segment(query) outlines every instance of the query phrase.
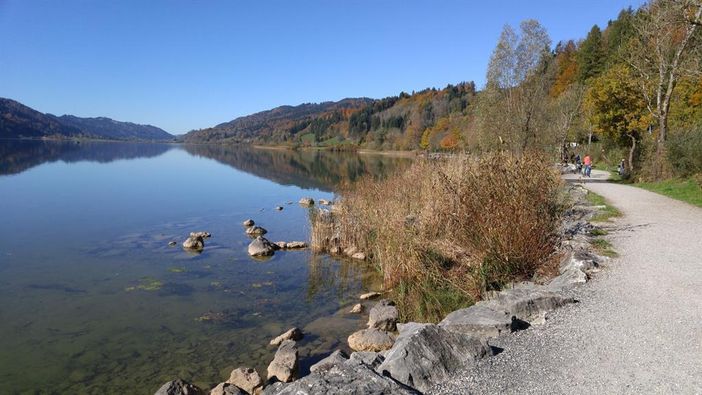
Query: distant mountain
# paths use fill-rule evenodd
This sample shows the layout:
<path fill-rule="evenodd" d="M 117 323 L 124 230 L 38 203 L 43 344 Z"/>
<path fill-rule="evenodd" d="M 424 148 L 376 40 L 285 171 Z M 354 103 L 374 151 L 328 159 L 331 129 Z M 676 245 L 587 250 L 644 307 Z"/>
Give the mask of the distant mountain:
<path fill-rule="evenodd" d="M 222 123 L 210 128 L 192 131 L 183 136 L 183 141 L 191 143 L 222 142 L 262 142 L 285 141 L 297 134 L 304 134 L 304 130 L 308 128 L 315 119 L 332 119 L 336 121 L 348 116 L 352 112 L 372 103 L 373 99 L 363 98 L 348 98 L 337 102 L 307 103 L 295 106 L 282 106 L 266 111 L 259 112 L 251 115 L 240 117 L 228 122 Z"/>
<path fill-rule="evenodd" d="M 56 117 L 58 121 L 65 125 L 74 127 L 86 133 L 99 136 L 103 138 L 121 140 L 173 140 L 174 136 L 159 128 L 151 125 L 144 125 L 127 122 L 116 121 L 112 119 L 104 117 L 92 118 L 83 118 L 70 115 L 64 115 L 59 117 Z"/>
<path fill-rule="evenodd" d="M 80 129 L 62 123 L 54 117 L 42 113 L 13 100 L 0 98 L 0 137 L 5 138 L 39 138 L 43 137 L 54 138 L 66 138 L 91 137 L 83 135 Z"/>
<path fill-rule="evenodd" d="M 448 149 L 459 148 L 474 136 L 474 103 L 477 92 L 473 82 L 464 82 L 441 89 L 433 88 L 410 94 L 404 92 L 399 95 L 377 100 L 365 98 L 346 99 L 336 102 L 279 107 L 240 118 L 205 129 L 192 131 L 180 138 L 187 143 L 242 143 L 270 145 L 333 147 L 344 150 L 357 147 L 383 150 Z"/>
<path fill-rule="evenodd" d="M 149 125 L 141 125 L 128 122 L 122 122 L 103 117 L 95 118 L 82 118 L 70 115 L 57 116 L 42 113 L 13 100 L 0 97 L 0 137 L 5 138 L 76 138 L 122 140 L 137 140 L 160 141 L 173 140 L 174 136 L 159 128 Z"/>

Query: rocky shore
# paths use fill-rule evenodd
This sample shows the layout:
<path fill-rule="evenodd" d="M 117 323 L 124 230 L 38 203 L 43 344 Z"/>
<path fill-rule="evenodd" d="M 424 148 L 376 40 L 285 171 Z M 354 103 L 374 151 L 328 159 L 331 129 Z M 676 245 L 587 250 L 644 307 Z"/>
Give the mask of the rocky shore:
<path fill-rule="evenodd" d="M 255 370 L 245 367 L 235 369 L 228 380 L 217 385 L 208 392 L 180 379 L 165 383 L 155 394 L 324 394 L 328 393 L 409 394 L 425 393 L 481 360 L 492 357 L 503 350 L 493 346 L 493 339 L 505 337 L 534 326 L 545 324 L 554 310 L 562 306 L 577 302 L 572 295 L 572 289 L 586 282 L 607 258 L 597 255 L 590 240 L 596 229 L 588 220 L 596 213 L 597 208 L 589 206 L 585 198 L 588 191 L 579 186 L 569 186 L 569 192 L 575 203 L 563 220 L 561 231 L 562 237 L 557 254 L 559 275 L 553 278 L 515 284 L 469 307 L 453 311 L 437 324 L 412 322 L 398 323 L 398 311 L 393 302 L 387 299 L 377 300 L 369 310 L 367 328 L 348 335 L 348 346 L 354 351 L 349 355 L 339 349 L 310 367 L 310 374 L 300 378 L 297 342 L 305 336 L 299 328 L 292 328 L 271 341 L 271 345 L 278 347 L 273 360 L 268 367 L 266 381 L 262 380 Z M 289 248 L 287 244 L 272 243 L 258 235 L 248 251 L 273 251 L 277 248 Z M 361 301 L 381 298 L 382 293 L 374 292 L 358 296 Z M 362 314 L 364 307 L 360 302 L 350 309 L 349 313 Z M 314 201 L 304 199 L 301 204 L 311 206 Z M 350 250 L 343 255 L 350 257 L 359 252 Z M 255 225 L 249 219 L 244 225 L 249 228 Z"/>

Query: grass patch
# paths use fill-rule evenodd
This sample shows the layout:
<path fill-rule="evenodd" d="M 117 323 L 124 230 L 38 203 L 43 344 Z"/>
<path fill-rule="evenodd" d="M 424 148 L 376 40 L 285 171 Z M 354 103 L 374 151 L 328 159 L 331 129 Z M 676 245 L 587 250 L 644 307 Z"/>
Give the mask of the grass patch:
<path fill-rule="evenodd" d="M 138 285 L 125 288 L 125 291 L 133 291 L 137 290 L 150 291 L 158 291 L 163 287 L 163 283 L 161 281 L 151 277 L 142 277 Z"/>
<path fill-rule="evenodd" d="M 642 183 L 632 184 L 650 191 L 655 192 L 702 208 L 702 187 L 698 182 L 693 179 L 685 179 L 683 180 L 677 179 L 663 181 L 646 183 Z"/>
<path fill-rule="evenodd" d="M 600 228 L 595 228 L 590 231 L 590 235 L 593 236 L 603 236 L 608 235 L 608 231 L 605 230 Z"/>
<path fill-rule="evenodd" d="M 170 267 L 168 270 L 169 272 L 174 273 L 182 273 L 186 271 L 186 268 L 184 267 Z"/>
<path fill-rule="evenodd" d="M 608 240 L 600 238 L 594 238 L 591 243 L 598 254 L 609 257 L 617 257 L 618 253 L 614 250 L 612 244 Z"/>
<path fill-rule="evenodd" d="M 620 211 L 613 206 L 609 205 L 604 197 L 593 192 L 589 191 L 586 197 L 589 203 L 594 206 L 598 206 L 598 213 L 591 218 L 591 222 L 605 222 L 611 220 L 612 218 L 619 217 L 622 215 Z"/>
<path fill-rule="evenodd" d="M 341 193 L 342 198 L 333 213 L 313 214 L 312 247 L 315 251 L 332 251 L 353 246 L 367 255 L 383 274 L 385 288 L 394 290 L 393 296 L 404 319 L 437 322 L 449 312 L 480 300 L 486 292 L 499 289 L 512 282 L 532 279 L 544 266 L 555 249 L 561 215 L 565 209 L 560 178 L 540 155 L 531 153 L 520 157 L 502 154 L 488 154 L 479 158 L 460 155 L 442 160 L 417 159 L 407 171 L 381 180 L 363 179 Z"/>

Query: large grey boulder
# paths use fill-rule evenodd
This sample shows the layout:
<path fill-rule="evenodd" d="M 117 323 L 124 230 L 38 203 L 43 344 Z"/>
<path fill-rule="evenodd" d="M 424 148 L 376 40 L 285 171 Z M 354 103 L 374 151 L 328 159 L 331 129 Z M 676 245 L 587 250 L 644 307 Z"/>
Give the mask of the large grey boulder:
<path fill-rule="evenodd" d="M 598 257 L 584 250 L 577 250 L 567 254 L 562 261 L 559 268 L 561 274 L 571 269 L 576 269 L 585 272 L 593 271 L 599 267 L 599 261 Z"/>
<path fill-rule="evenodd" d="M 384 357 L 380 353 L 374 352 L 368 352 L 360 351 L 358 352 L 353 352 L 349 359 L 355 363 L 362 363 L 369 366 L 374 369 L 378 366 L 384 361 Z"/>
<path fill-rule="evenodd" d="M 310 367 L 310 371 L 314 373 L 321 370 L 327 370 L 334 366 L 341 364 L 347 361 L 349 358 L 347 354 L 341 350 L 336 350 L 331 354 Z"/>
<path fill-rule="evenodd" d="M 263 385 L 263 381 L 258 373 L 255 369 L 243 367 L 239 367 L 232 371 L 229 378 L 226 383 L 232 384 L 249 394 L 253 394 L 255 390 Z"/>
<path fill-rule="evenodd" d="M 468 335 L 475 335 L 490 338 L 499 336 L 519 329 L 515 317 L 506 311 L 502 310 L 496 310 L 483 303 L 479 303 L 469 307 L 454 311 L 446 316 L 438 325 L 452 332 Z"/>
<path fill-rule="evenodd" d="M 158 389 L 155 393 L 155 395 L 205 395 L 204 391 L 198 387 L 190 383 L 180 379 L 175 379 L 177 380 L 170 381 L 166 383 Z"/>
<path fill-rule="evenodd" d="M 260 236 L 259 236 L 251 242 L 248 247 L 248 254 L 251 256 L 270 256 L 274 254 L 276 247 L 268 240 Z"/>
<path fill-rule="evenodd" d="M 413 323 L 399 326 L 401 334 L 392 348 L 384 353 L 385 359 L 376 369 L 379 374 L 390 377 L 399 382 L 423 392 L 427 391 L 434 385 L 449 379 L 457 372 L 479 359 L 493 355 L 493 351 L 485 340 L 452 332 L 433 324 L 422 324 Z"/>
<path fill-rule="evenodd" d="M 293 380 L 297 377 L 298 369 L 298 350 L 295 341 L 289 340 L 284 340 L 276 352 L 273 360 L 269 365 L 267 370 L 268 374 L 268 379 L 275 378 L 282 382 L 289 382 Z"/>
<path fill-rule="evenodd" d="M 270 345 L 278 346 L 285 340 L 292 340 L 296 341 L 302 339 L 304 335 L 302 331 L 298 327 L 293 327 L 284 333 L 278 336 L 270 341 Z"/>
<path fill-rule="evenodd" d="M 209 395 L 247 395 L 248 393 L 234 385 L 226 382 L 224 382 L 219 384 L 210 391 Z"/>
<path fill-rule="evenodd" d="M 394 336 L 388 332 L 373 328 L 361 330 L 354 333 L 348 337 L 348 341 L 349 347 L 355 351 L 366 351 L 377 352 L 386 350 L 391 348 L 394 343 Z"/>
<path fill-rule="evenodd" d="M 397 395 L 418 394 L 418 392 L 374 371 L 367 365 L 350 361 L 333 366 L 328 369 L 319 370 L 301 379 L 289 384 L 277 383 L 267 386 L 264 390 L 263 395 L 304 395 L 349 394 L 359 395 L 372 394 Z"/>
<path fill-rule="evenodd" d="M 369 315 L 368 328 L 374 328 L 386 331 L 395 331 L 399 314 L 394 302 L 386 299 L 381 300 L 370 310 Z"/>
<path fill-rule="evenodd" d="M 556 292 L 552 289 L 532 284 L 524 284 L 499 292 L 495 298 L 486 303 L 491 309 L 507 311 L 518 319 L 528 322 L 542 318 L 544 314 L 564 305 L 575 302 L 574 298 Z"/>

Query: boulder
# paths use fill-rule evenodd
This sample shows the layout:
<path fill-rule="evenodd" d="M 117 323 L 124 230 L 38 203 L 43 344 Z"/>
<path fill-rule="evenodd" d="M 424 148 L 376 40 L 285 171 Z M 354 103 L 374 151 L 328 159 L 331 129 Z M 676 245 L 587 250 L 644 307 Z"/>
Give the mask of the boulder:
<path fill-rule="evenodd" d="M 355 304 L 349 312 L 349 313 L 354 314 L 359 314 L 363 312 L 363 305 L 359 303 L 357 304 Z"/>
<path fill-rule="evenodd" d="M 234 385 L 226 382 L 224 382 L 219 384 L 210 391 L 209 395 L 247 395 L 247 392 L 246 392 Z"/>
<path fill-rule="evenodd" d="M 270 341 L 270 345 L 279 346 L 283 341 L 288 340 L 292 340 L 297 341 L 303 338 L 303 333 L 298 327 L 293 327 L 284 333 L 278 336 Z"/>
<path fill-rule="evenodd" d="M 275 378 L 282 382 L 290 382 L 296 378 L 298 371 L 298 350 L 295 341 L 289 340 L 284 340 L 276 352 L 273 360 L 269 365 L 267 369 L 269 379 Z"/>
<path fill-rule="evenodd" d="M 432 386 L 452 378 L 455 373 L 482 358 L 493 355 L 493 351 L 484 339 L 464 335 L 452 332 L 433 324 L 422 324 L 412 323 L 400 326 L 400 334 L 394 346 L 388 351 L 384 353 L 385 359 L 376 369 L 379 374 L 391 377 L 399 382 L 423 392 L 428 391 Z"/>
<path fill-rule="evenodd" d="M 283 207 L 281 206 L 277 206 L 276 205 L 275 210 L 280 211 L 284 210 L 283 209 Z"/>
<path fill-rule="evenodd" d="M 304 197 L 299 200 L 299 204 L 307 206 L 311 206 L 314 205 L 314 201 L 312 198 L 306 197 Z"/>
<path fill-rule="evenodd" d="M 194 251 L 201 252 L 204 248 L 204 241 L 203 237 L 199 236 L 193 236 L 192 232 L 191 235 L 184 241 L 182 245 L 184 249 Z"/>
<path fill-rule="evenodd" d="M 588 252 L 581 249 L 569 253 L 565 256 L 560 265 L 559 270 L 561 274 L 571 269 L 575 269 L 587 272 L 597 269 L 599 266 L 599 261 L 598 257 Z"/>
<path fill-rule="evenodd" d="M 263 395 L 271 395 L 275 394 L 282 395 L 343 394 L 373 394 L 398 395 L 419 394 L 418 392 L 399 383 L 388 377 L 384 377 L 365 364 L 349 360 L 343 363 L 332 366 L 327 369 L 321 369 L 301 379 L 289 384 L 277 383 L 267 386 L 264 391 Z"/>
<path fill-rule="evenodd" d="M 278 248 L 276 249 L 285 249 L 287 244 L 285 241 L 278 241 L 273 244 Z"/>
<path fill-rule="evenodd" d="M 254 394 L 255 390 L 263 385 L 263 381 L 256 370 L 251 368 L 239 367 L 231 372 L 230 376 L 226 383 L 232 384 L 249 394 Z"/>
<path fill-rule="evenodd" d="M 569 303 L 573 303 L 576 301 L 571 297 L 562 295 L 546 287 L 537 286 L 529 283 L 528 284 L 518 285 L 511 289 L 504 290 L 498 293 L 494 299 L 486 302 L 486 305 L 495 310 L 503 310 L 523 321 L 530 322 L 543 316 L 543 314 Z"/>
<path fill-rule="evenodd" d="M 205 392 L 198 387 L 192 384 L 180 379 L 175 379 L 177 380 L 170 381 L 166 383 L 158 389 L 155 393 L 155 395 L 205 395 Z"/>
<path fill-rule="evenodd" d="M 256 225 L 249 227 L 246 230 L 246 234 L 250 236 L 260 236 L 264 235 L 269 232 L 264 228 Z"/>
<path fill-rule="evenodd" d="M 352 253 L 351 258 L 354 259 L 361 260 L 365 260 L 366 258 L 366 257 L 365 253 L 361 252 L 357 252 L 353 254 Z"/>
<path fill-rule="evenodd" d="M 358 297 L 362 300 L 367 300 L 376 298 L 382 295 L 378 292 L 369 292 L 364 294 L 363 294 Z"/>
<path fill-rule="evenodd" d="M 273 255 L 276 248 L 271 242 L 261 236 L 259 236 L 251 242 L 248 247 L 248 254 L 251 256 L 269 256 Z"/>
<path fill-rule="evenodd" d="M 368 327 L 379 329 L 385 331 L 395 331 L 399 313 L 393 302 L 386 299 L 381 300 L 370 310 L 369 315 Z"/>
<path fill-rule="evenodd" d="M 349 359 L 356 363 L 361 363 L 365 364 L 374 369 L 381 364 L 384 360 L 381 354 L 374 352 L 368 352 L 361 351 L 357 352 L 353 352 Z"/>
<path fill-rule="evenodd" d="M 198 232 L 192 232 L 190 233 L 190 237 L 199 237 L 204 239 L 205 238 L 210 238 L 211 236 L 212 235 L 208 232 L 200 231 Z"/>
<path fill-rule="evenodd" d="M 351 257 L 352 256 L 359 251 L 358 250 L 355 246 L 354 246 L 350 246 L 352 247 L 348 247 L 343 250 L 344 255 Z"/>
<path fill-rule="evenodd" d="M 572 288 L 579 284 L 586 283 L 588 279 L 586 274 L 582 270 L 575 268 L 569 268 L 553 279 L 547 284 L 547 287 L 555 291 L 563 290 Z"/>
<path fill-rule="evenodd" d="M 248 227 L 254 226 L 255 224 L 254 220 L 250 219 L 248 219 L 242 222 L 243 226 Z"/>
<path fill-rule="evenodd" d="M 347 361 L 349 358 L 347 354 L 341 350 L 336 350 L 331 354 L 310 367 L 310 371 L 314 373 L 321 370 L 327 370 L 334 366 L 341 364 Z"/>
<path fill-rule="evenodd" d="M 452 332 L 468 335 L 474 335 L 489 338 L 495 337 L 521 329 L 523 327 L 515 317 L 505 310 L 491 308 L 489 304 L 481 302 L 467 308 L 457 310 L 447 315 L 438 325 Z"/>
<path fill-rule="evenodd" d="M 377 352 L 386 350 L 391 348 L 394 343 L 394 336 L 387 332 L 374 328 L 370 328 L 368 329 L 361 330 L 354 333 L 348 337 L 348 343 L 351 349 L 355 351 L 366 351 Z"/>

